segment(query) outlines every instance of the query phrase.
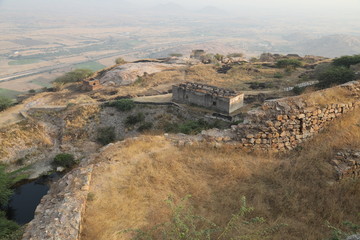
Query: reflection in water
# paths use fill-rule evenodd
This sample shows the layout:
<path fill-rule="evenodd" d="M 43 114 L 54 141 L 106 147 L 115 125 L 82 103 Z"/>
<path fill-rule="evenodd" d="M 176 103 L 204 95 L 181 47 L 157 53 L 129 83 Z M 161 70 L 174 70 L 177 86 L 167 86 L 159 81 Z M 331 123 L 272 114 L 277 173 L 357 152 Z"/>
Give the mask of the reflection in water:
<path fill-rule="evenodd" d="M 60 176 L 57 172 L 48 176 L 44 176 L 37 179 L 33 181 L 25 183 L 15 187 L 14 193 L 10 199 L 9 204 L 7 210 L 7 214 L 9 219 L 14 221 L 21 225 L 25 224 L 29 222 L 33 219 L 35 210 L 39 203 L 42 197 L 48 192 L 50 183 L 60 178 Z"/>

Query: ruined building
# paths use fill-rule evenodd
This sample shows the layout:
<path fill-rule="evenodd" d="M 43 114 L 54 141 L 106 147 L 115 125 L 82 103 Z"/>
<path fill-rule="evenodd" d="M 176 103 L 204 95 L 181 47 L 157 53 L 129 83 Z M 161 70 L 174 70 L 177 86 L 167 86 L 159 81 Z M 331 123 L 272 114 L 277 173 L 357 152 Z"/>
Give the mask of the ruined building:
<path fill-rule="evenodd" d="M 82 85 L 82 89 L 86 91 L 91 91 L 102 88 L 102 86 L 99 80 L 97 79 L 96 79 L 90 78 L 92 79 L 87 79 L 83 80 Z"/>
<path fill-rule="evenodd" d="M 203 84 L 187 82 L 182 84 L 172 86 L 172 98 L 174 102 L 184 103 L 189 104 L 193 104 L 207 108 L 209 108 L 222 113 L 229 114 L 234 112 L 243 106 L 244 97 L 244 93 L 238 93 L 234 91 Z"/>

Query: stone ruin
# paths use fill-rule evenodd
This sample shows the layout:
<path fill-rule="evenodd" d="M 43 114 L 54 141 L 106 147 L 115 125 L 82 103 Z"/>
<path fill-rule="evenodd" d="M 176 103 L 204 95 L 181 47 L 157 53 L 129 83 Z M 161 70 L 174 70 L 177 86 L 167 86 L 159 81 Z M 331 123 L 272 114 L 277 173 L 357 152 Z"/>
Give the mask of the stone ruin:
<path fill-rule="evenodd" d="M 324 106 L 317 105 L 313 106 L 308 105 L 302 96 L 279 99 L 267 101 L 262 105 L 262 109 L 255 110 L 251 112 L 242 124 L 232 126 L 232 130 L 236 133 L 236 141 L 239 141 L 244 148 L 251 149 L 268 150 L 276 152 L 279 151 L 291 150 L 304 141 L 317 133 L 332 121 L 346 113 L 351 111 L 360 106 L 360 82 L 354 81 L 338 86 L 338 88 L 345 88 L 352 96 L 352 100 L 345 103 L 328 104 Z M 322 92 L 326 95 L 327 88 Z"/>
<path fill-rule="evenodd" d="M 351 178 L 360 177 L 360 151 L 348 150 L 346 151 L 342 151 L 337 153 L 335 157 L 331 162 L 332 165 L 334 165 L 337 175 L 338 180 L 344 179 L 347 178 Z"/>
<path fill-rule="evenodd" d="M 216 111 L 227 114 L 231 114 L 243 106 L 244 98 L 244 94 L 240 93 L 230 90 L 204 84 L 194 83 L 190 82 L 186 82 L 172 87 L 172 97 L 173 101 L 180 103 L 191 104 L 215 110 Z"/>
<path fill-rule="evenodd" d="M 99 80 L 98 79 L 90 78 L 91 79 L 87 79 L 83 80 L 82 85 L 82 89 L 86 91 L 91 91 L 96 90 L 102 88 L 102 86 Z"/>

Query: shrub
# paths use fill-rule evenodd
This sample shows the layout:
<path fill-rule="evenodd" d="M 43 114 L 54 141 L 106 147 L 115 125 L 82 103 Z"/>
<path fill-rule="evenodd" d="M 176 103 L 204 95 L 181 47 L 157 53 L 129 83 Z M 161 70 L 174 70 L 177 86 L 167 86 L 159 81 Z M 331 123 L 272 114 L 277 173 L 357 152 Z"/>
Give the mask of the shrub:
<path fill-rule="evenodd" d="M 106 145 L 110 143 L 115 141 L 116 137 L 115 132 L 115 127 L 102 127 L 104 128 L 99 128 L 98 131 L 97 137 L 97 141 L 103 145 Z"/>
<path fill-rule="evenodd" d="M 354 55 L 352 56 L 343 56 L 339 58 L 334 59 L 333 61 L 333 65 L 338 66 L 343 66 L 348 68 L 352 65 L 354 65 L 360 63 L 360 55 Z"/>
<path fill-rule="evenodd" d="M 12 191 L 10 188 L 10 186 L 12 182 L 10 178 L 10 175 L 5 172 L 5 168 L 4 166 L 0 166 L 0 210 L 1 208 L 7 205 L 10 195 L 11 197 Z M 1 211 L 0 212 L 0 239 L 16 239 L 11 237 L 15 236 L 15 234 L 19 227 L 16 223 L 7 219 L 6 220 L 6 216 L 5 212 Z"/>
<path fill-rule="evenodd" d="M 278 72 L 276 72 L 273 77 L 279 79 L 283 78 L 284 76 L 282 73 Z"/>
<path fill-rule="evenodd" d="M 354 71 L 346 67 L 337 67 L 335 66 L 320 74 L 319 78 L 319 82 L 318 86 L 324 88 L 324 87 L 328 87 L 332 85 L 335 85 L 342 84 L 355 79 L 355 75 Z"/>
<path fill-rule="evenodd" d="M 149 130 L 153 127 L 153 123 L 149 122 L 146 122 L 142 124 L 138 129 L 139 132 L 143 132 Z"/>
<path fill-rule="evenodd" d="M 65 153 L 61 153 L 61 154 L 56 155 L 53 161 L 53 166 L 57 167 L 61 167 L 68 168 L 73 167 L 77 162 L 72 154 Z"/>
<path fill-rule="evenodd" d="M 128 111 L 132 110 L 135 106 L 135 103 L 130 99 L 119 99 L 121 100 L 116 100 L 111 102 L 107 104 L 107 106 L 114 107 L 118 110 L 121 111 Z"/>
<path fill-rule="evenodd" d="M 302 65 L 301 61 L 296 59 L 282 59 L 277 61 L 276 66 L 279 68 L 292 68 L 294 69 L 298 67 L 301 67 Z"/>
<path fill-rule="evenodd" d="M 138 114 L 128 116 L 125 121 L 125 125 L 130 126 L 130 125 L 134 125 L 140 122 L 144 121 L 145 117 L 143 113 L 139 112 L 141 113 L 136 113 Z"/>
<path fill-rule="evenodd" d="M 116 59 L 115 62 L 117 64 L 123 64 L 128 63 L 122 58 L 120 57 Z"/>
<path fill-rule="evenodd" d="M 10 189 L 11 181 L 9 176 L 10 175 L 5 172 L 5 167 L 0 165 L 0 206 L 1 206 L 5 205 L 8 201 L 9 198 L 12 193 L 12 192 Z"/>
<path fill-rule="evenodd" d="M 12 105 L 12 101 L 11 99 L 6 97 L 0 96 L 0 111 L 3 111 L 10 107 Z"/>
<path fill-rule="evenodd" d="M 299 95 L 303 93 L 305 89 L 306 88 L 295 86 L 292 91 L 293 91 L 294 94 Z"/>
<path fill-rule="evenodd" d="M 81 81 L 86 78 L 91 76 L 93 73 L 93 71 L 89 69 L 78 69 L 74 70 L 64 74 L 64 75 L 57 78 L 56 78 L 54 82 L 57 83 L 64 83 L 77 82 Z"/>
<path fill-rule="evenodd" d="M 3 240 L 21 239 L 21 235 L 20 238 L 15 238 L 16 236 L 16 232 L 19 228 L 19 225 L 14 222 L 7 219 L 6 220 L 6 216 L 5 212 L 1 211 L 0 212 L 0 239 Z"/>
<path fill-rule="evenodd" d="M 169 56 L 172 57 L 181 57 L 184 55 L 180 53 L 170 53 Z"/>

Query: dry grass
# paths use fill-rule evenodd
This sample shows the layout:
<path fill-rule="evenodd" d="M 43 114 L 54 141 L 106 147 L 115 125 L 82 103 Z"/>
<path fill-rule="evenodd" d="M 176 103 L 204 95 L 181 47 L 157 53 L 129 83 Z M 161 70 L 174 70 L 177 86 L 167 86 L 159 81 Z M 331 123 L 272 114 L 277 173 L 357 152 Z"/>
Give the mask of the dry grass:
<path fill-rule="evenodd" d="M 90 191 L 95 194 L 95 200 L 88 202 L 81 239 L 129 239 L 129 236 L 116 234 L 121 230 L 131 228 L 146 228 L 168 220 L 169 212 L 164 201 L 170 193 L 178 199 L 188 194 L 192 194 L 191 202 L 197 213 L 210 219 L 221 225 L 225 224 L 231 216 L 239 207 L 240 196 L 246 196 L 250 205 L 254 206 L 256 215 L 265 216 L 270 223 L 285 223 L 289 225 L 271 239 L 324 239 L 330 231 L 324 224 L 327 220 L 338 227 L 342 221 L 348 220 L 359 223 L 360 204 L 357 202 L 360 197 L 360 180 L 352 181 L 334 182 L 334 170 L 328 162 L 338 149 L 360 147 L 360 110 L 336 122 L 336 124 L 314 138 L 296 151 L 275 158 L 269 155 L 261 156 L 250 155 L 227 148 L 214 149 L 204 146 L 175 147 L 162 137 L 147 137 L 122 144 L 117 144 L 104 152 L 100 158 L 101 164 L 95 170 Z"/>
<path fill-rule="evenodd" d="M 333 88 L 329 88 L 319 91 L 311 92 L 307 94 L 305 98 L 308 105 L 316 105 L 325 106 L 326 104 L 341 103 L 348 103 L 354 100 L 352 94 L 354 93 L 343 87 L 331 87 Z"/>
<path fill-rule="evenodd" d="M 48 146 L 52 145 L 52 141 L 50 136 L 46 132 L 43 126 L 25 121 L 19 122 L 21 123 L 11 125 L 0 130 L 0 159 L 4 159 L 11 156 L 16 154 L 16 152 L 21 150 L 22 148 L 40 145 L 41 146 Z"/>

